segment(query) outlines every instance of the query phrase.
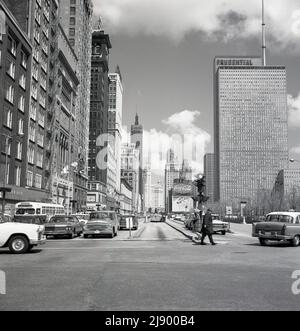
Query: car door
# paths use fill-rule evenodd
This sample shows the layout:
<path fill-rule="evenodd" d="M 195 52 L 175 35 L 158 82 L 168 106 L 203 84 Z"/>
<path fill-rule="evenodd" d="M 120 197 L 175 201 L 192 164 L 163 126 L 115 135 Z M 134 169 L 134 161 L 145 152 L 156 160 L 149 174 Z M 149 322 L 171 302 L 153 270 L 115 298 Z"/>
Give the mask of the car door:
<path fill-rule="evenodd" d="M 9 233 L 6 231 L 7 225 L 7 224 L 2 216 L 0 214 L 0 247 L 1 247 L 5 244 L 9 237 Z"/>

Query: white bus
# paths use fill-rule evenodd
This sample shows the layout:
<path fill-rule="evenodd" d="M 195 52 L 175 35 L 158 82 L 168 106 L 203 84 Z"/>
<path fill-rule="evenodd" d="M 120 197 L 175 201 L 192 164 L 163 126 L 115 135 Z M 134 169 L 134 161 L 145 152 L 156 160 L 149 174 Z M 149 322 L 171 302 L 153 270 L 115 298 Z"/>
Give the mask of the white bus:
<path fill-rule="evenodd" d="M 65 214 L 65 210 L 63 205 L 57 204 L 46 203 L 32 202 L 20 202 L 15 205 L 15 215 L 44 215 L 48 216 L 59 215 L 63 215 Z"/>

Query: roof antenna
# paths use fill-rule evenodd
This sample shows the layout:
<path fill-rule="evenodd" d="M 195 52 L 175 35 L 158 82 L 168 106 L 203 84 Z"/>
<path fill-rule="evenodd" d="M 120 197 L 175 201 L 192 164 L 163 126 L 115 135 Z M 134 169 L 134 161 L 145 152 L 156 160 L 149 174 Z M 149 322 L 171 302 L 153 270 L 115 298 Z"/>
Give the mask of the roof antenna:
<path fill-rule="evenodd" d="M 263 62 L 263 66 L 266 66 L 266 32 L 265 15 L 264 0 L 262 0 L 262 52 Z"/>

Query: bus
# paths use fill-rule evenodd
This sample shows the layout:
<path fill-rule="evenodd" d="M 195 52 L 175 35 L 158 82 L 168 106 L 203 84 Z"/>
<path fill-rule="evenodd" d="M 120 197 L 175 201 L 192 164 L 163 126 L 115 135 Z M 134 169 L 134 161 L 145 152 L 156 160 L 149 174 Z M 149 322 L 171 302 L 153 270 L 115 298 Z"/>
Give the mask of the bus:
<path fill-rule="evenodd" d="M 16 216 L 21 215 L 45 215 L 49 217 L 49 216 L 58 215 L 65 215 L 65 209 L 63 205 L 57 204 L 48 203 L 32 202 L 20 202 L 15 205 L 15 214 Z"/>

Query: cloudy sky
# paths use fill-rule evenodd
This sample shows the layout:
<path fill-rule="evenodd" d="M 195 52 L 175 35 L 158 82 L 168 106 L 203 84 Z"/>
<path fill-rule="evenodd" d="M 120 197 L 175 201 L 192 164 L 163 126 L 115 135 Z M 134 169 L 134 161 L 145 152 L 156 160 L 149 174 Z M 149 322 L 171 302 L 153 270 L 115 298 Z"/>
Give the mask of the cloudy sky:
<path fill-rule="evenodd" d="M 213 97 L 212 78 L 213 58 L 217 55 L 261 55 L 261 0 L 212 0 L 208 1 L 198 0 L 93 0 L 95 15 L 101 15 L 106 33 L 110 34 L 112 45 L 110 57 L 110 70 L 119 64 L 122 72 L 125 90 L 124 95 L 124 124 L 130 125 L 137 109 L 148 137 L 157 133 L 165 142 L 173 133 L 184 133 L 186 127 L 191 134 L 197 135 L 201 152 L 213 152 Z M 290 156 L 300 160 L 300 0 L 265 0 L 267 31 L 267 64 L 287 66 L 290 127 L 289 133 Z"/>

